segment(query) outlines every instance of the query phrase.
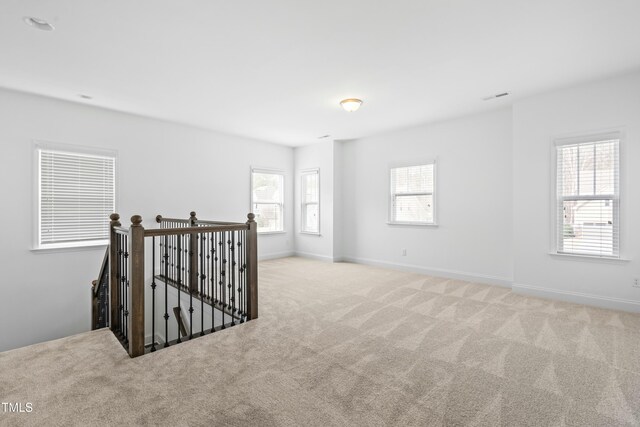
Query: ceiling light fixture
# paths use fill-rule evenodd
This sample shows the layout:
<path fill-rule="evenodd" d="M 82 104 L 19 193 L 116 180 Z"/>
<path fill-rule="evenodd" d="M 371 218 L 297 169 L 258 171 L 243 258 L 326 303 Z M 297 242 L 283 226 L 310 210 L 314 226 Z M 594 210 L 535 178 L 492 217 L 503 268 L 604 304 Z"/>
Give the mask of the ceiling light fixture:
<path fill-rule="evenodd" d="M 348 98 L 350 99 L 345 99 L 341 101 L 340 100 L 340 105 L 348 112 L 354 112 L 358 110 L 362 104 L 363 102 L 362 100 L 354 98 Z"/>
<path fill-rule="evenodd" d="M 51 24 L 44 20 L 39 18 L 31 17 L 24 17 L 23 19 L 26 24 L 40 30 L 47 31 L 53 31 L 55 28 Z"/>

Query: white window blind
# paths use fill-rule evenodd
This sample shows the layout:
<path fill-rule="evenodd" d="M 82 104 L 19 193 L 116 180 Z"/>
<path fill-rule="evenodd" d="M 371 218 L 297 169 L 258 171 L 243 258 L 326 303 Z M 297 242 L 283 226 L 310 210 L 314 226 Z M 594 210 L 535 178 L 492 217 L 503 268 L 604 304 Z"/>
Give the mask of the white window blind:
<path fill-rule="evenodd" d="M 319 219 L 320 211 L 319 176 L 319 172 L 318 168 L 313 170 L 303 171 L 301 175 L 302 202 L 301 213 L 301 231 L 304 233 L 319 233 L 320 222 Z"/>
<path fill-rule="evenodd" d="M 284 188 L 284 176 L 282 173 L 264 170 L 253 169 L 251 178 L 252 186 L 252 212 L 256 215 L 257 227 L 259 233 L 284 231 L 283 210 Z"/>
<path fill-rule="evenodd" d="M 38 243 L 40 247 L 79 246 L 90 244 L 108 243 L 109 235 L 109 215 L 115 211 L 115 156 L 95 155 L 38 148 L 39 182 L 39 218 Z"/>
<path fill-rule="evenodd" d="M 556 147 L 557 157 L 557 249 L 559 253 L 574 254 L 607 257 L 619 257 L 619 139 L 612 138 L 587 142 L 563 144 L 558 143 Z"/>
<path fill-rule="evenodd" d="M 390 222 L 395 223 L 418 224 L 434 224 L 435 214 L 435 163 L 430 163 L 426 164 L 414 166 L 391 168 L 390 175 L 391 200 L 390 207 Z"/>

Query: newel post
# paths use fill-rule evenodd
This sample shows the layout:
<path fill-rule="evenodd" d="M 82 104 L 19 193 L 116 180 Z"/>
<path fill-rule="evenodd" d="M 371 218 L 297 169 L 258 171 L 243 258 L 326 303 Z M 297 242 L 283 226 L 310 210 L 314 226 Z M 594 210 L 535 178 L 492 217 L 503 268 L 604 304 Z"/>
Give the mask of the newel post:
<path fill-rule="evenodd" d="M 190 293 L 198 293 L 198 233 L 193 233 L 189 235 L 189 266 L 190 270 L 189 277 L 189 287 Z M 197 222 L 196 212 L 192 211 L 190 215 L 189 223 L 191 227 L 197 227 L 196 220 Z"/>
<path fill-rule="evenodd" d="M 131 217 L 132 224 L 129 232 L 130 250 L 130 274 L 131 276 L 129 294 L 130 308 L 128 328 L 129 346 L 129 355 L 133 358 L 144 354 L 145 327 L 144 316 L 145 293 L 144 244 L 144 227 L 141 225 L 142 221 L 142 216 L 135 215 Z"/>
<path fill-rule="evenodd" d="M 119 221 L 120 217 L 117 213 L 110 214 L 110 219 L 109 260 L 109 303 L 110 311 L 109 315 L 110 323 L 110 328 L 114 333 L 120 330 L 120 320 L 118 314 L 118 257 L 117 236 L 114 227 L 120 227 L 121 225 Z"/>
<path fill-rule="evenodd" d="M 257 225 L 254 213 L 249 213 L 247 216 L 247 240 L 246 244 L 247 270 L 247 314 L 248 320 L 252 320 L 258 318 L 258 262 L 257 239 Z"/>

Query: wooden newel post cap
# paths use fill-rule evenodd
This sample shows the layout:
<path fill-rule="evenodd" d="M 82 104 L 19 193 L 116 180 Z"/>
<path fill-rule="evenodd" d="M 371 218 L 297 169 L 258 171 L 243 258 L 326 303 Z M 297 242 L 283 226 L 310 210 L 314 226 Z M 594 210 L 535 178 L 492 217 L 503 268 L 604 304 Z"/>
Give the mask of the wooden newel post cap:
<path fill-rule="evenodd" d="M 155 217 L 157 223 L 161 223 L 162 221 L 162 217 L 161 215 L 157 215 L 156 218 Z"/>
<path fill-rule="evenodd" d="M 190 217 L 195 219 L 196 217 L 196 213 L 195 211 L 191 211 L 190 213 Z"/>
<path fill-rule="evenodd" d="M 135 215 L 131 217 L 132 226 L 141 226 L 142 221 L 142 217 L 139 215 Z"/>
<path fill-rule="evenodd" d="M 110 216 L 111 223 L 109 224 L 112 226 L 119 226 L 121 225 L 119 221 L 120 217 L 119 214 L 115 213 L 112 213 Z"/>
<path fill-rule="evenodd" d="M 253 213 L 248 213 L 247 218 L 248 218 L 248 222 L 256 222 L 254 221 L 255 217 L 255 214 Z"/>

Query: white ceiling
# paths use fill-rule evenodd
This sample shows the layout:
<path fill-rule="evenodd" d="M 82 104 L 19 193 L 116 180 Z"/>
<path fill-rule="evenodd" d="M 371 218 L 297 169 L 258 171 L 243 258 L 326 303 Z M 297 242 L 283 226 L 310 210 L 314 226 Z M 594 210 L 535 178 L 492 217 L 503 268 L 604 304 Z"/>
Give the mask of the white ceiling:
<path fill-rule="evenodd" d="M 320 135 L 330 134 L 333 139 L 349 139 L 504 105 L 531 94 L 640 68 L 640 0 L 331 0 L 56 0 L 1 0 L 0 5 L 0 86 L 290 145 L 301 145 L 317 142 Z M 36 31 L 21 20 L 25 16 L 44 18 L 57 28 L 52 32 Z M 347 97 L 361 97 L 365 103 L 357 113 L 345 113 L 337 103 Z M 500 100 L 482 101 L 484 96 L 506 91 L 513 94 Z M 93 95 L 92 101 L 81 100 L 77 94 Z"/>

